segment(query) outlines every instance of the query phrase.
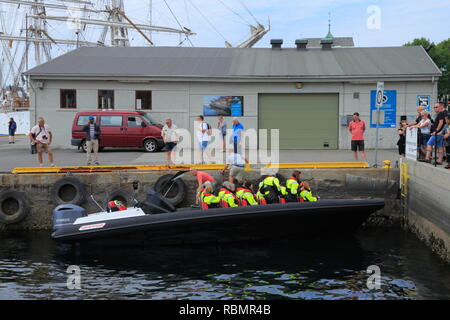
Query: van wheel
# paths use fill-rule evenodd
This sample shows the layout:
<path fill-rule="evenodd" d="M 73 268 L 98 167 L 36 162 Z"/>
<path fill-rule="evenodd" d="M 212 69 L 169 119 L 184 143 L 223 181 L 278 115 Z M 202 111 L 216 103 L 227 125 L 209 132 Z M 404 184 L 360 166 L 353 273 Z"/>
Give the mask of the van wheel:
<path fill-rule="evenodd" d="M 82 152 L 87 153 L 87 141 L 85 140 L 83 140 L 81 144 L 81 148 Z"/>
<path fill-rule="evenodd" d="M 152 153 L 157 151 L 158 149 L 157 143 L 156 140 L 152 139 L 148 139 L 144 141 L 144 148 L 146 152 L 148 152 Z"/>

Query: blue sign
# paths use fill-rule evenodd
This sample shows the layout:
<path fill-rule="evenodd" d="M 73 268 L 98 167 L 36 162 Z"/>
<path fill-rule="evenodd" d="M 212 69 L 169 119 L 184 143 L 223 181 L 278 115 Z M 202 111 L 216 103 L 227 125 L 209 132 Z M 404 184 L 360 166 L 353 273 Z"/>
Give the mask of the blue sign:
<path fill-rule="evenodd" d="M 380 109 L 380 121 L 379 128 L 396 128 L 397 123 L 397 119 L 396 115 L 397 111 L 397 90 L 385 90 L 384 92 L 383 105 Z M 378 108 L 376 106 L 376 95 L 377 91 L 373 90 L 371 93 L 371 114 L 370 118 L 371 128 L 377 128 L 377 112 Z"/>
<path fill-rule="evenodd" d="M 429 112 L 430 112 L 431 108 L 430 110 L 431 95 L 418 95 L 417 98 L 417 104 L 418 108 L 420 106 L 424 107 L 425 110 Z"/>

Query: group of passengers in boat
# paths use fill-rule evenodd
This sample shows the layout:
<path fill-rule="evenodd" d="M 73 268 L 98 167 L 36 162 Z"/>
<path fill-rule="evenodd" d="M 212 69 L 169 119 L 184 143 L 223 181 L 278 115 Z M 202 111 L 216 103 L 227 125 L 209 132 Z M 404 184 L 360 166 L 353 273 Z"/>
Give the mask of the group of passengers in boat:
<path fill-rule="evenodd" d="M 317 202 L 319 198 L 314 196 L 307 181 L 301 180 L 301 172 L 297 170 L 293 172 L 292 176 L 283 183 L 278 179 L 276 175 L 266 175 L 257 186 L 247 180 L 242 181 L 234 179 L 234 183 L 230 181 L 225 181 L 219 188 L 215 179 L 207 173 L 194 170 L 190 172 L 197 177 L 198 187 L 196 196 L 198 205 L 203 209 L 216 208 L 222 208 L 244 206 L 252 206 L 279 203 L 302 202 Z"/>

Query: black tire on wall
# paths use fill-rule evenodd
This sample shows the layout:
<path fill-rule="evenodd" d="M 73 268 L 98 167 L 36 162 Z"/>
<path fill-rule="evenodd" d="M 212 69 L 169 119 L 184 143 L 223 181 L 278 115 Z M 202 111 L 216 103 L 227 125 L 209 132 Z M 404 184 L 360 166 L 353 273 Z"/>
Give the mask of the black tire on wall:
<path fill-rule="evenodd" d="M 80 180 L 74 177 L 66 177 L 57 181 L 53 186 L 51 190 L 51 195 L 52 199 L 57 205 L 66 204 L 80 205 L 84 203 L 86 199 L 86 191 L 85 187 Z"/>
<path fill-rule="evenodd" d="M 0 193 L 0 223 L 8 225 L 15 224 L 19 223 L 26 218 L 30 211 L 30 207 L 29 202 L 25 194 L 17 191 L 10 190 Z"/>
<path fill-rule="evenodd" d="M 127 208 L 130 207 L 134 206 L 135 202 L 134 200 L 135 198 L 133 194 L 126 190 L 122 189 L 116 189 L 108 194 L 105 199 L 104 202 L 104 207 L 107 207 L 109 202 L 115 200 L 117 200 L 123 203 Z"/>
<path fill-rule="evenodd" d="M 156 182 L 154 187 L 155 191 L 159 193 L 170 201 L 174 206 L 178 206 L 185 200 L 188 189 L 186 183 L 180 178 L 175 181 L 171 188 L 171 184 L 166 183 L 175 175 L 168 174 L 159 178 Z"/>

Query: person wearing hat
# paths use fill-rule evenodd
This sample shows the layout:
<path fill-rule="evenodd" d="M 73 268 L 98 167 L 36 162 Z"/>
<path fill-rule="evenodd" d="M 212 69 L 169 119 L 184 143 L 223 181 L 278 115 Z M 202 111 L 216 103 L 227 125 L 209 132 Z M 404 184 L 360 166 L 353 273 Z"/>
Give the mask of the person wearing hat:
<path fill-rule="evenodd" d="M 90 115 L 88 124 L 84 126 L 82 131 L 86 133 L 87 155 L 87 165 L 89 166 L 93 164 L 93 163 L 98 166 L 99 164 L 98 157 L 99 143 L 101 132 L 100 126 L 95 123 L 96 118 Z"/>

